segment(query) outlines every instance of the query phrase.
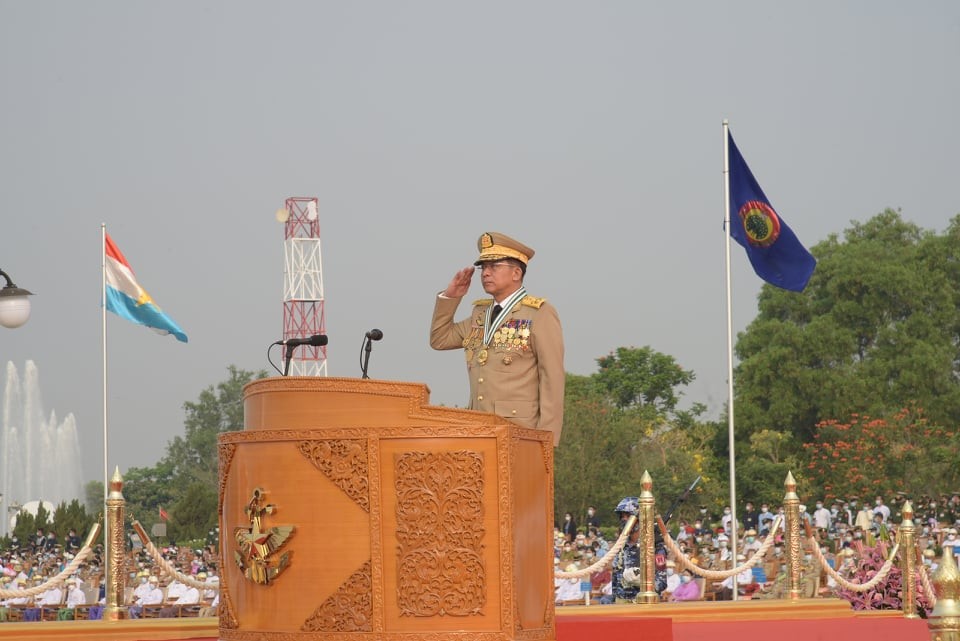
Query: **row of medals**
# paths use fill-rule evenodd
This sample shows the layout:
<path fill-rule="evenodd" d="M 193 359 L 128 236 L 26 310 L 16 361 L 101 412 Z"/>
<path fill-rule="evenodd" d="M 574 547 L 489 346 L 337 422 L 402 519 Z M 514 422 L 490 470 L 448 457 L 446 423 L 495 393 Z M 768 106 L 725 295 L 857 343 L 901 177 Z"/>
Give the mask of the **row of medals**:
<path fill-rule="evenodd" d="M 494 333 L 494 347 L 509 347 L 510 346 L 519 347 L 526 342 L 530 335 L 530 331 L 528 327 L 524 327 L 518 330 L 516 327 L 502 327 Z M 477 359 L 480 365 L 485 365 L 489 356 L 487 347 L 483 346 L 477 354 Z M 474 352 L 472 348 L 467 348 L 465 354 L 467 362 L 472 360 Z M 512 356 L 506 354 L 503 358 L 503 363 L 509 365 L 512 361 Z"/>

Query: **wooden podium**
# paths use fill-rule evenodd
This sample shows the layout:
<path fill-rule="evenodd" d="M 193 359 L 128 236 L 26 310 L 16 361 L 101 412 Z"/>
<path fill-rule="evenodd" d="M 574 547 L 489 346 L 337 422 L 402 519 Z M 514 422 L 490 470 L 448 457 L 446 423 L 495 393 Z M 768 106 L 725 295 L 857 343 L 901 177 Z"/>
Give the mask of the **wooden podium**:
<path fill-rule="evenodd" d="M 340 378 L 290 377 L 257 380 L 244 388 L 244 431 L 219 435 L 219 514 L 222 568 L 219 637 L 228 640 L 397 640 L 554 640 L 553 537 L 553 434 L 517 426 L 492 414 L 429 406 L 429 390 L 423 384 Z"/>

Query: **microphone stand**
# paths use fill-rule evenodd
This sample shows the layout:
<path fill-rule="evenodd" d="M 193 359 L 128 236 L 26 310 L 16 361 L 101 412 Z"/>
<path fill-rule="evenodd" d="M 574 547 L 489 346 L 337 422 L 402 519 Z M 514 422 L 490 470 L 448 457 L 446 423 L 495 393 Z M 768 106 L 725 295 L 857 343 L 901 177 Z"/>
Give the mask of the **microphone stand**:
<path fill-rule="evenodd" d="M 283 374 L 284 377 L 288 376 L 289 372 L 290 365 L 295 347 L 295 345 L 287 345 L 285 352 L 285 362 Z"/>
<path fill-rule="evenodd" d="M 372 341 L 370 337 L 366 335 L 365 340 L 365 345 L 363 349 L 365 353 L 362 365 L 362 379 L 369 379 L 368 373 L 368 367 L 369 363 L 370 355 L 372 351 Z"/>

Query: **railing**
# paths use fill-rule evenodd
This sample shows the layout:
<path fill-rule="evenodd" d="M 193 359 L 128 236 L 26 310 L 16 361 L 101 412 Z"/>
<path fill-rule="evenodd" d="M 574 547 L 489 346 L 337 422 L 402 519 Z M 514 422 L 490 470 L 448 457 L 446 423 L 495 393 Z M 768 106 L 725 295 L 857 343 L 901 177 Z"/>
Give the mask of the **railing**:
<path fill-rule="evenodd" d="M 784 514 L 776 517 L 763 544 L 746 562 L 726 570 L 711 570 L 702 567 L 687 555 L 673 539 L 656 511 L 652 479 L 645 471 L 641 481 L 638 513 L 630 517 L 614 546 L 599 560 L 588 567 L 574 572 L 554 572 L 558 579 L 585 579 L 608 566 L 627 544 L 628 534 L 639 524 L 639 538 L 636 544 L 640 559 L 635 603 L 658 603 L 660 598 L 654 588 L 655 577 L 654 527 L 658 527 L 666 548 L 679 566 L 704 579 L 715 581 L 733 577 L 758 564 L 767 556 L 781 527 L 786 551 L 786 574 L 785 599 L 796 600 L 803 598 L 804 550 L 809 551 L 819 568 L 843 588 L 855 592 L 867 592 L 883 585 L 888 580 L 891 569 L 897 564 L 903 574 L 902 595 L 902 609 L 904 618 L 918 618 L 917 595 L 921 592 L 934 607 L 927 618 L 932 639 L 940 641 L 960 641 L 960 574 L 951 547 L 946 547 L 936 571 L 932 573 L 920 562 L 912 504 L 908 500 L 903 507 L 903 521 L 898 527 L 893 546 L 881 567 L 865 581 L 856 582 L 845 578 L 832 567 L 822 553 L 819 542 L 801 518 L 795 478 L 789 472 L 785 481 Z"/>

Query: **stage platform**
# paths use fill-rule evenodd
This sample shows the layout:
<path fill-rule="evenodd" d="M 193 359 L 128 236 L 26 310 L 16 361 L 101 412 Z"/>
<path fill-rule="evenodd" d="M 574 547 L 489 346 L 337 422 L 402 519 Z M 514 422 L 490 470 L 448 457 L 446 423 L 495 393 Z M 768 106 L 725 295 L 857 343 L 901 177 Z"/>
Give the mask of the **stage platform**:
<path fill-rule="evenodd" d="M 928 641 L 930 636 L 926 621 L 919 619 L 905 619 L 899 611 L 853 612 L 846 601 L 835 599 L 810 599 L 793 602 L 785 601 L 694 602 L 677 604 L 586 606 L 563 606 L 556 609 L 557 641 L 701 641 L 742 641 L 746 639 L 775 638 L 779 641 L 848 641 L 859 639 L 874 641 Z M 189 619 L 158 619 L 115 622 L 79 621 L 0 624 L 0 641 L 149 641 L 166 640 L 189 641 L 215 641 L 218 636 L 218 623 L 216 618 L 193 618 Z"/>
<path fill-rule="evenodd" d="M 853 639 L 869 639 L 873 641 L 929 641 L 930 636 L 926 621 L 919 619 L 904 619 L 900 611 L 854 612 L 847 601 L 839 599 L 804 599 L 799 601 L 779 600 L 720 601 L 653 604 L 649 605 L 567 606 L 557 608 L 557 641 L 634 641 L 639 638 L 649 641 L 742 641 L 746 639 L 775 638 L 779 641 L 849 641 Z M 669 622 L 669 635 L 664 630 L 663 620 Z"/>

